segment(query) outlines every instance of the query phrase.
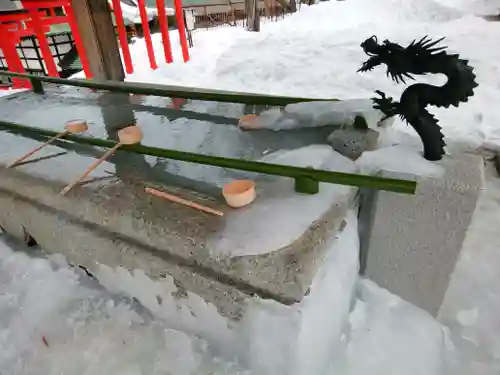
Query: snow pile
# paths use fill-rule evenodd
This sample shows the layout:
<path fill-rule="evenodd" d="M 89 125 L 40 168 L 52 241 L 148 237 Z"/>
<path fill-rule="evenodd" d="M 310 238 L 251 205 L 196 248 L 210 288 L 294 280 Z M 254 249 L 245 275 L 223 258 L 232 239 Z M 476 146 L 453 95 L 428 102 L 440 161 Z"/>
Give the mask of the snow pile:
<path fill-rule="evenodd" d="M 445 171 L 443 167 L 433 162 L 428 161 L 423 158 L 419 149 L 406 144 L 402 144 L 393 146 L 384 147 L 374 151 L 365 151 L 360 158 L 356 160 L 356 164 L 360 167 L 361 172 L 367 174 L 375 174 L 382 170 L 418 176 L 418 178 L 435 177 L 439 177 L 443 175 Z"/>
<path fill-rule="evenodd" d="M 354 375 L 376 374 L 393 375 L 426 375 L 459 374 L 453 346 L 449 340 L 447 332 L 430 315 L 423 311 L 382 289 L 369 280 L 360 280 L 358 288 L 359 296 L 350 318 L 351 329 L 348 350 L 348 364 L 345 374 Z"/>
<path fill-rule="evenodd" d="M 354 0 L 348 0 L 340 4 L 320 3 L 318 7 L 312 7 L 306 11 L 311 18 L 315 18 L 317 23 L 323 22 L 351 26 L 357 23 L 371 23 L 375 24 L 380 23 L 380 20 L 390 20 L 395 23 L 412 22 L 441 22 L 459 18 L 462 14 L 459 10 L 442 5 L 442 2 L 438 0 L 384 0 L 380 1 Z M 335 8 L 336 12 L 335 14 L 326 9 L 327 8 Z M 314 22 L 308 22 L 309 25 L 314 25 Z"/>
<path fill-rule="evenodd" d="M 331 101 L 316 101 L 297 103 L 287 105 L 284 109 L 276 108 L 272 108 L 261 113 L 258 118 L 258 129 L 284 130 L 307 127 L 316 127 L 332 125 L 345 126 L 353 125 L 356 116 L 361 116 L 366 120 L 368 127 L 376 129 L 384 116 L 382 112 L 373 109 L 372 101 L 368 99 L 351 99 L 353 100 Z"/>
<path fill-rule="evenodd" d="M 13 253 L 0 238 L 0 367 L 6 374 L 27 375 L 42 374 L 46 375 L 57 374 L 73 375 L 88 374 L 104 375 L 115 374 L 140 375 L 166 374 L 185 375 L 197 373 L 230 374 L 248 374 L 230 362 L 222 362 L 213 356 L 207 342 L 171 328 L 163 322 L 153 319 L 146 311 L 125 298 L 114 297 L 81 277 L 73 270 L 64 265 L 58 266 L 44 259 L 33 259 L 20 252 Z"/>
<path fill-rule="evenodd" d="M 471 14 L 482 15 L 496 15 L 500 14 L 500 2 L 497 0 L 441 0 L 441 3 L 447 5 L 447 6 L 456 8 L 460 10 Z"/>
<path fill-rule="evenodd" d="M 500 291 L 498 287 L 500 256 L 500 240 L 498 228 L 498 220 L 500 209 L 500 180 L 491 164 L 486 171 L 486 190 L 478 203 L 478 207 L 474 215 L 464 243 L 463 252 L 456 268 L 439 314 L 439 320 L 450 327 L 453 341 L 462 355 L 467 374 L 495 375 L 500 373 L 500 335 L 498 334 L 500 327 L 497 313 L 500 309 Z"/>
<path fill-rule="evenodd" d="M 141 24 L 141 19 L 139 9 L 139 7 L 130 5 L 123 2 L 120 3 L 123 16 L 125 20 L 135 24 Z M 158 12 L 156 8 L 151 8 L 146 5 L 146 13 L 149 20 L 153 19 L 157 14 Z M 167 15 L 172 15 L 175 13 L 173 9 L 169 8 L 166 8 Z"/>

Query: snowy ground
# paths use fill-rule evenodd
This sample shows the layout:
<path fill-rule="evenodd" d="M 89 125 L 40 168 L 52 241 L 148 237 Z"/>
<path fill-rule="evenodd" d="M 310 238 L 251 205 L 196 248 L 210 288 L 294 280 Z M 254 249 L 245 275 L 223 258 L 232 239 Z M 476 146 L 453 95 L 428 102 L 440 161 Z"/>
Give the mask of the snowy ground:
<path fill-rule="evenodd" d="M 468 373 L 475 374 L 491 375 L 500 373 L 500 319 L 498 315 L 500 308 L 500 233 L 498 229 L 498 219 L 500 215 L 500 179 L 493 166 L 489 164 L 486 175 L 487 183 L 485 192 L 479 202 L 478 207 L 465 241 L 462 256 L 457 266 L 439 316 L 439 320 L 451 328 L 452 337 L 464 360 Z"/>
<path fill-rule="evenodd" d="M 174 42 L 176 62 L 152 72 L 148 70 L 144 44 L 139 41 L 132 46 L 137 71 L 129 80 L 300 96 L 350 98 L 371 96 L 375 88 L 397 96 L 404 88 L 389 81 L 381 68 L 365 74 L 355 73 L 365 57 L 358 44 L 372 35 L 403 43 L 427 34 L 433 37 L 445 36 L 451 49 L 468 59 L 477 72 L 479 86 L 474 97 L 457 109 L 435 110 L 448 138 L 461 142 L 465 148 L 500 148 L 500 116 L 496 106 L 500 101 L 500 75 L 498 42 L 500 23 L 491 23 L 470 14 L 472 8 L 477 13 L 494 13 L 497 1 L 433 0 L 348 0 L 320 4 L 309 8 L 304 6 L 301 12 L 279 23 L 265 24 L 262 33 L 247 33 L 240 29 L 225 29 L 196 33 L 191 63 L 182 64 L 178 44 Z M 74 270 L 39 259 L 34 260 L 21 253 L 14 253 L 0 241 L 0 368 L 11 374 L 188 374 L 202 370 L 207 373 L 245 373 L 239 365 L 213 359 L 206 344 L 198 339 L 170 329 L 138 306 L 104 291 L 76 274 Z M 500 321 L 497 317 L 500 306 L 500 238 L 495 223 L 500 214 L 500 179 L 489 169 L 487 175 L 487 187 L 467 237 L 463 255 L 459 262 L 439 318 L 452 329 L 450 335 L 464 362 L 463 374 L 500 374 Z M 357 299 L 350 317 L 351 325 L 346 366 L 342 371 L 332 364 L 332 374 L 391 374 L 440 375 L 446 372 L 435 364 L 444 358 L 437 345 L 442 327 L 426 314 L 366 281 L 360 281 Z M 411 134 L 411 129 L 397 122 L 395 128 Z M 430 77 L 426 81 L 442 83 L 442 77 Z M 156 35 L 156 49 L 161 53 L 160 38 Z M 448 373 L 460 374 L 447 366 Z"/>

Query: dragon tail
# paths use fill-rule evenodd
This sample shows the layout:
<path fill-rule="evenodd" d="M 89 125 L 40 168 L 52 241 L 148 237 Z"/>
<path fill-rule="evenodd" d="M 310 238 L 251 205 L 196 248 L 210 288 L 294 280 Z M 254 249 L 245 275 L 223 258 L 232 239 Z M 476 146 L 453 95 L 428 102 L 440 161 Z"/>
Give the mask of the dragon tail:
<path fill-rule="evenodd" d="M 441 160 L 445 153 L 444 146 L 445 148 L 444 136 L 436 118 L 430 113 L 424 109 L 419 112 L 418 116 L 412 116 L 412 119 L 409 119 L 404 116 L 402 116 L 416 131 L 422 140 L 424 151 L 424 158 L 431 161 Z"/>

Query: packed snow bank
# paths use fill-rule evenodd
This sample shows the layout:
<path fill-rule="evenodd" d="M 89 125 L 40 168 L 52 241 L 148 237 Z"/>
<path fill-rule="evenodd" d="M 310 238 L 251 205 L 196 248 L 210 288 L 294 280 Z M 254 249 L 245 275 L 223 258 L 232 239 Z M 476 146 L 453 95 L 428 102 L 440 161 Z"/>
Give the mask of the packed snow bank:
<path fill-rule="evenodd" d="M 121 1 L 121 6 L 122 12 L 124 19 L 130 23 L 138 24 L 141 23 L 141 19 L 139 9 L 139 7 L 135 7 L 127 4 Z M 156 8 L 146 7 L 146 13 L 149 20 L 156 16 L 158 12 Z M 167 15 L 171 15 L 175 14 L 174 9 L 170 8 L 165 8 Z"/>
<path fill-rule="evenodd" d="M 345 374 L 354 375 L 378 374 L 391 375 L 427 375 L 458 374 L 457 359 L 453 346 L 449 340 L 447 331 L 428 314 L 385 290 L 368 280 L 360 280 L 358 284 L 358 298 L 354 309 L 350 316 L 351 328 L 347 354 L 348 365 Z M 332 375 L 338 373 L 332 370 Z M 373 351 L 374 346 L 379 349 Z"/>
<path fill-rule="evenodd" d="M 360 166 L 360 172 L 368 174 L 375 174 L 381 170 L 404 173 L 413 175 L 419 178 L 436 177 L 442 176 L 445 172 L 444 168 L 435 163 L 429 161 L 423 158 L 419 147 L 413 147 L 407 144 L 399 144 L 399 145 L 384 147 L 374 151 L 365 151 L 360 158 L 356 160 L 356 165 Z"/>
<path fill-rule="evenodd" d="M 441 0 L 440 2 L 445 5 L 451 7 L 455 8 L 467 13 L 478 15 L 495 15 L 500 14 L 500 2 L 497 0 Z"/>
<path fill-rule="evenodd" d="M 170 328 L 161 321 L 152 319 L 149 313 L 127 298 L 112 296 L 57 260 L 57 264 L 44 259 L 33 259 L 21 252 L 12 252 L 0 237 L 0 366 L 2 373 L 19 375 L 52 374 L 78 375 L 85 374 L 107 375 L 112 374 L 162 374 L 185 375 L 197 373 L 230 374 L 247 374 L 248 372 L 228 361 L 223 362 L 214 357 L 205 341 Z"/>
<path fill-rule="evenodd" d="M 500 343 L 498 311 L 500 311 L 500 291 L 498 285 L 500 257 L 500 239 L 498 225 L 498 220 L 500 212 L 500 180 L 492 164 L 486 170 L 486 185 L 485 192 L 478 203 L 478 207 L 474 215 L 464 243 L 461 257 L 457 264 L 439 314 L 439 320 L 450 327 L 453 341 L 462 355 L 467 374 L 495 375 L 500 374 Z"/>

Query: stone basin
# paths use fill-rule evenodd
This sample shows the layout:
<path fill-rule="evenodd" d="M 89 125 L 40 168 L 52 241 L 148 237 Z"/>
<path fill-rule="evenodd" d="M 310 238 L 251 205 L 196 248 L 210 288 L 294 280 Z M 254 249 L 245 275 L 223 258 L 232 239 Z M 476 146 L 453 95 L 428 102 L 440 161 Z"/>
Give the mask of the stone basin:
<path fill-rule="evenodd" d="M 46 251 L 65 253 L 71 262 L 83 265 L 91 270 L 99 264 L 130 269 L 140 268 L 154 279 L 172 275 L 179 285 L 213 303 L 226 316 L 238 320 L 245 296 L 256 295 L 288 304 L 301 300 L 306 293 L 326 251 L 324 243 L 339 231 L 356 194 L 356 188 L 321 183 L 319 195 L 304 195 L 294 192 L 292 179 L 249 173 L 119 152 L 92 173 L 93 180 L 78 187 L 63 197 L 57 193 L 106 151 L 62 141 L 47 147 L 35 156 L 39 159 L 10 169 L 4 168 L 8 163 L 38 145 L 40 141 L 1 131 L 0 136 L 0 218 L 2 226 L 14 233 L 24 227 Z M 272 156 L 277 152 L 282 163 L 353 173 L 357 170 L 354 163 L 331 149 L 325 142 L 331 131 L 327 126 L 283 132 L 272 131 L 244 132 L 236 127 L 237 119 L 245 110 L 242 105 L 214 103 L 191 103 L 193 111 L 206 120 L 185 118 L 182 112 L 175 118 L 126 107 L 130 101 L 110 95 L 104 99 L 96 93 L 64 88 L 53 88 L 43 95 L 24 93 L 0 100 L 0 114 L 4 120 L 57 130 L 68 120 L 84 117 L 90 124 L 90 135 L 114 139 L 117 128 L 133 121 L 140 125 L 145 135 L 143 144 L 253 160 Z M 258 197 L 254 204 L 242 209 L 231 209 L 224 204 L 220 189 L 225 182 L 242 177 L 256 180 Z M 224 217 L 218 217 L 148 195 L 144 191 L 145 183 L 159 186 L 163 190 L 223 211 Z M 161 98 L 146 99 L 157 106 Z"/>

